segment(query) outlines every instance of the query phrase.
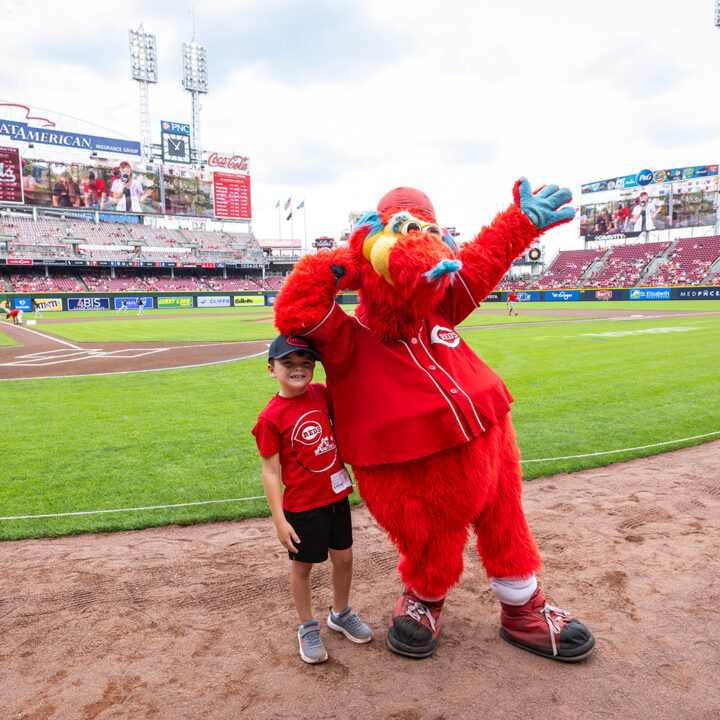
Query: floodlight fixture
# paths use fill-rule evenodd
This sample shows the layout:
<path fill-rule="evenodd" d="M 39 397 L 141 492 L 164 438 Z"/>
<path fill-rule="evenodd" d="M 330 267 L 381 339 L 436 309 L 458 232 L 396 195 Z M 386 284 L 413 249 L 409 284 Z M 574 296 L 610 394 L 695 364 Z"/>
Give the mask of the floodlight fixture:
<path fill-rule="evenodd" d="M 138 30 L 129 30 L 131 71 L 132 79 L 142 82 L 154 83 L 158 83 L 156 36 L 145 32 L 141 23 Z"/>
<path fill-rule="evenodd" d="M 716 27 L 720 27 L 720 0 L 716 0 L 715 5 L 715 25 Z"/>
<path fill-rule="evenodd" d="M 195 92 L 204 94 L 208 93 L 208 72 L 207 51 L 206 47 L 198 44 L 193 41 L 188 43 L 183 43 L 182 49 L 183 55 L 183 88 L 191 92 Z"/>

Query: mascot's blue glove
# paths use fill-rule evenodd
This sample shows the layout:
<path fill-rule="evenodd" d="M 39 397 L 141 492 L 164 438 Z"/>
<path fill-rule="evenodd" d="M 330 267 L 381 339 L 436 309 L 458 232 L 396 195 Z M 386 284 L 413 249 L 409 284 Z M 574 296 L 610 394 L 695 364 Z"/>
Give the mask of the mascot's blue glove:
<path fill-rule="evenodd" d="M 575 209 L 571 207 L 560 207 L 572 200 L 572 192 L 567 188 L 560 188 L 556 185 L 549 185 L 543 186 L 533 193 L 530 184 L 525 177 L 516 182 L 513 193 L 515 203 L 528 217 L 538 230 L 543 231 L 560 224 L 571 221 L 575 214 Z"/>

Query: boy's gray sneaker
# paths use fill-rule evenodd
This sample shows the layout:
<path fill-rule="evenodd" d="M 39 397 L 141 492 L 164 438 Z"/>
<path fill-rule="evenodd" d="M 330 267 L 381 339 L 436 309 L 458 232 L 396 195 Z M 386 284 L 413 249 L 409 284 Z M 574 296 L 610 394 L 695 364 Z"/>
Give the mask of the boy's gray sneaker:
<path fill-rule="evenodd" d="M 320 635 L 318 621 L 312 620 L 301 625 L 298 631 L 298 639 L 301 658 L 306 662 L 312 664 L 321 663 L 327 661 L 328 657 Z"/>
<path fill-rule="evenodd" d="M 351 641 L 357 643 L 366 643 L 372 640 L 374 636 L 371 630 L 356 616 L 349 605 L 344 611 L 337 615 L 333 611 L 332 606 L 330 606 L 330 613 L 327 620 L 328 627 L 341 632 Z"/>

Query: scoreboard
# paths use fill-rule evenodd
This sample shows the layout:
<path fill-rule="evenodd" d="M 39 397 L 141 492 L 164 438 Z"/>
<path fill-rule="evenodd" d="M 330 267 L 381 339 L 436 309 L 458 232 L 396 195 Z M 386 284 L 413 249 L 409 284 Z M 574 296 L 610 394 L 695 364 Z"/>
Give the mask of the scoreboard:
<path fill-rule="evenodd" d="M 250 175 L 227 172 L 213 172 L 214 206 L 214 213 L 217 218 L 251 219 Z"/>

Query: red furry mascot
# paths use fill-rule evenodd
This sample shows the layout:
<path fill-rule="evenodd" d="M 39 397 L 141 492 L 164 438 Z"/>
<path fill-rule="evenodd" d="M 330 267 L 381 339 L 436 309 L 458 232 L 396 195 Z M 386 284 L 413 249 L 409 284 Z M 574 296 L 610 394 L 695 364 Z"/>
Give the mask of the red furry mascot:
<path fill-rule="evenodd" d="M 400 551 L 399 571 L 406 589 L 394 607 L 387 636 L 389 650 L 411 657 L 427 657 L 435 651 L 442 629 L 442 602 L 463 571 L 463 551 L 472 527 L 477 538 L 477 548 L 501 607 L 501 637 L 522 648 L 556 660 L 575 661 L 586 657 L 595 644 L 591 632 L 576 619 L 548 603 L 534 576 L 541 567 L 540 555 L 522 510 L 520 456 L 509 412 L 512 399 L 499 376 L 474 354 L 454 329 L 496 286 L 517 256 L 550 227 L 573 219 L 570 190 L 550 184 L 533 193 L 525 178 L 514 185 L 514 203 L 458 252 L 452 239 L 436 222 L 433 205 L 425 194 L 412 188 L 396 188 L 381 198 L 376 212 L 364 216 L 346 246 L 303 258 L 280 291 L 275 308 L 277 329 L 283 334 L 302 335 L 311 341 L 323 360 L 335 415 L 335 429 L 343 459 L 352 465 L 361 498 Z M 334 300 L 339 290 L 359 290 L 360 302 L 354 317 L 347 316 Z"/>

